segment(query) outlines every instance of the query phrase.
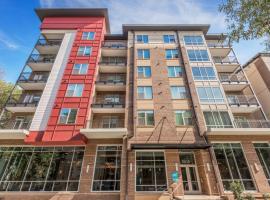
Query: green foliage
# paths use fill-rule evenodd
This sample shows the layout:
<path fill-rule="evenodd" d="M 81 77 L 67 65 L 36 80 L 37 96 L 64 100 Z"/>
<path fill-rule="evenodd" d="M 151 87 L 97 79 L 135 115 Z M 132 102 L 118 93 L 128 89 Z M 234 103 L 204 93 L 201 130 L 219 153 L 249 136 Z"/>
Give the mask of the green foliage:
<path fill-rule="evenodd" d="M 0 109 L 1 111 L 10 94 L 14 86 L 12 83 L 8 83 L 2 80 L 0 80 L 0 97 L 1 95 L 0 102 Z"/>
<path fill-rule="evenodd" d="M 255 199 L 252 194 L 248 193 L 247 195 L 246 193 L 245 199 L 250 200 L 255 200 Z"/>
<path fill-rule="evenodd" d="M 267 38 L 265 43 L 266 45 L 266 51 L 269 47 L 270 37 L 270 5 L 269 0 L 224 0 L 222 4 L 221 4 L 218 9 L 226 15 L 226 21 L 228 24 L 228 28 L 230 32 L 229 35 L 230 39 L 237 42 L 241 39 L 247 40 L 252 39 L 256 39 L 265 37 Z"/>
<path fill-rule="evenodd" d="M 270 200 L 270 193 L 264 193 L 263 195 L 263 199 L 266 200 Z"/>
<path fill-rule="evenodd" d="M 239 181 L 235 181 L 230 184 L 230 189 L 233 193 L 235 199 L 238 200 L 243 200 L 242 194 L 244 190 L 243 186 L 242 185 Z"/>

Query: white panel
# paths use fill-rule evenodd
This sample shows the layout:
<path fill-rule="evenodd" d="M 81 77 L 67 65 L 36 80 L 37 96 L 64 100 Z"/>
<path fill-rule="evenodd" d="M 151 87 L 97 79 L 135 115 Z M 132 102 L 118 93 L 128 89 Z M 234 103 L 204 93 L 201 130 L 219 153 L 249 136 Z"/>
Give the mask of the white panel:
<path fill-rule="evenodd" d="M 65 33 L 64 37 L 57 55 L 47 82 L 35 113 L 29 130 L 32 131 L 43 131 L 46 129 L 47 125 L 54 103 L 57 94 L 62 78 L 65 68 L 67 64 L 68 60 L 72 47 L 75 37 L 76 32 L 70 32 L 66 33 Z"/>

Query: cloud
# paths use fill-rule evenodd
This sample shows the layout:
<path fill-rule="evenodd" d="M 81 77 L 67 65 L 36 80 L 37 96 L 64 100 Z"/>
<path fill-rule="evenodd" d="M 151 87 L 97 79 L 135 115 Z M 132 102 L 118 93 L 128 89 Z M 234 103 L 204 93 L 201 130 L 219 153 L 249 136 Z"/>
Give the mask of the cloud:
<path fill-rule="evenodd" d="M 110 21 L 111 29 L 113 33 L 117 33 L 121 32 L 122 24 L 138 23 L 157 24 L 163 24 L 161 23 L 171 24 L 175 23 L 176 24 L 210 24 L 215 32 L 225 31 L 226 27 L 224 15 L 220 14 L 218 11 L 208 10 L 203 7 L 202 1 L 196 0 L 157 0 L 134 0 L 71 0 L 61 0 L 63 1 L 55 0 L 40 0 L 41 7 L 81 7 L 83 8 L 88 7 L 97 8 L 104 7 L 108 8 L 110 17 Z"/>
<path fill-rule="evenodd" d="M 14 50 L 18 49 L 20 45 L 19 45 L 10 39 L 4 32 L 0 30 L 0 45 L 4 46 L 4 47 L 9 49 Z"/>

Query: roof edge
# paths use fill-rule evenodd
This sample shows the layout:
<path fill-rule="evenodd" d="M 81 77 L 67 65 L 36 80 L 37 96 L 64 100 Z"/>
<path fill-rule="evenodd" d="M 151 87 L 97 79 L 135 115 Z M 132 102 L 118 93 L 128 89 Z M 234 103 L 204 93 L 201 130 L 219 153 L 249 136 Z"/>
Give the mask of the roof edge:
<path fill-rule="evenodd" d="M 263 56 L 266 57 L 270 57 L 270 52 L 260 52 L 258 53 L 250 59 L 243 65 L 242 66 L 244 69 L 246 67 L 258 58 Z"/>

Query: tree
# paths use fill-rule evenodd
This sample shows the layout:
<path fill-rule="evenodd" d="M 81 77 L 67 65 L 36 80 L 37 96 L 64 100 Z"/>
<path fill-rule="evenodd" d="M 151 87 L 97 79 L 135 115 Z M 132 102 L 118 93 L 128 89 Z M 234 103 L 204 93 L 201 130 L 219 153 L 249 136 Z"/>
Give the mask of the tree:
<path fill-rule="evenodd" d="M 4 105 L 6 102 L 14 86 L 14 84 L 5 82 L 4 80 L 0 80 L 0 97 L 1 95 L 0 102 L 0 110 L 2 110 Z"/>
<path fill-rule="evenodd" d="M 265 46 L 265 50 L 270 51 L 270 0 L 223 0 L 219 7 L 219 11 L 223 12 L 226 16 L 226 22 L 228 23 L 229 35 L 230 41 L 234 41 L 239 42 L 240 38 L 246 40 L 252 39 L 267 38 L 264 42 Z"/>

